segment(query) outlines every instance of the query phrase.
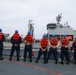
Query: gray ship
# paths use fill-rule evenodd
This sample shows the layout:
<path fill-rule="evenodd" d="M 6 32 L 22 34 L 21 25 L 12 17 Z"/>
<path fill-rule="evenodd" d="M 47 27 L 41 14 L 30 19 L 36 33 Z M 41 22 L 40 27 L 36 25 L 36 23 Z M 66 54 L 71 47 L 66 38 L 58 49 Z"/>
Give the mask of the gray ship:
<path fill-rule="evenodd" d="M 49 60 L 48 64 L 43 64 L 43 60 L 41 59 L 40 59 L 38 64 L 35 63 L 36 58 L 35 60 L 36 56 L 37 57 L 39 45 L 39 40 L 36 40 L 33 46 L 34 46 L 34 50 L 33 48 L 35 55 L 33 57 L 33 62 L 30 63 L 28 57 L 26 62 L 23 62 L 23 57 L 22 59 L 24 49 L 24 45 L 22 42 L 21 46 L 20 59 L 20 60 L 18 63 L 16 60 L 16 55 L 15 53 L 12 61 L 7 60 L 9 59 L 9 56 L 11 47 L 11 43 L 4 42 L 4 52 L 3 50 L 4 57 L 3 55 L 4 59 L 5 60 L 0 60 L 0 75 L 76 75 L 76 65 L 74 65 L 74 64 L 70 62 L 70 64 L 68 65 L 64 64 L 64 65 L 59 64 L 61 63 L 56 64 L 58 65 L 54 64 L 54 60 Z M 70 26 L 66 25 L 65 26 L 61 24 L 60 25 L 61 15 L 58 15 L 57 18 L 57 23 L 51 23 L 47 24 L 47 34 L 48 40 L 50 39 L 52 34 L 55 34 L 58 39 L 59 39 L 59 41 L 63 34 L 66 34 L 68 39 L 70 40 L 70 45 L 68 46 L 71 46 L 71 44 L 73 41 L 75 36 L 75 32 L 74 31 Z M 31 31 L 32 36 L 34 37 L 34 28 L 30 22 L 29 23 L 29 28 Z M 43 58 L 43 57 L 44 56 L 40 57 Z M 30 27 L 31 26 L 33 27 Z"/>
<path fill-rule="evenodd" d="M 47 35 L 48 39 L 50 39 L 52 34 L 55 34 L 59 41 L 60 41 L 63 34 L 66 34 L 66 36 L 69 40 L 70 42 L 69 47 L 71 47 L 73 42 L 76 35 L 76 30 L 72 30 L 74 29 L 69 26 L 71 25 L 68 25 L 68 22 L 65 24 L 64 25 L 60 23 L 62 18 L 62 14 L 59 14 L 56 18 L 57 23 L 51 23 L 47 24 Z"/>

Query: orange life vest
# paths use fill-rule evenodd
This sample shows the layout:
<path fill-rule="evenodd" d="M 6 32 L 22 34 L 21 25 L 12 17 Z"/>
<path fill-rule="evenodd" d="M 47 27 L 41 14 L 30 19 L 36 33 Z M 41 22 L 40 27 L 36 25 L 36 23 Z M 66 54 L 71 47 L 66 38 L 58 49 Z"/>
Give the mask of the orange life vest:
<path fill-rule="evenodd" d="M 0 40 L 4 39 L 3 38 L 3 34 L 4 33 L 0 32 Z"/>
<path fill-rule="evenodd" d="M 74 40 L 74 45 L 76 48 L 76 40 Z"/>
<path fill-rule="evenodd" d="M 63 46 L 67 46 L 69 44 L 69 40 L 65 37 L 61 39 L 61 42 Z"/>
<path fill-rule="evenodd" d="M 25 40 L 30 43 L 32 43 L 33 40 L 31 35 L 26 35 Z"/>
<path fill-rule="evenodd" d="M 53 38 L 50 40 L 50 44 L 53 46 L 55 46 L 59 43 L 58 42 L 57 38 Z"/>
<path fill-rule="evenodd" d="M 42 47 L 46 47 L 48 44 L 48 40 L 46 38 L 42 38 L 42 40 L 40 42 Z"/>
<path fill-rule="evenodd" d="M 15 33 L 12 37 L 14 41 L 19 41 L 20 39 L 20 35 L 17 33 Z"/>

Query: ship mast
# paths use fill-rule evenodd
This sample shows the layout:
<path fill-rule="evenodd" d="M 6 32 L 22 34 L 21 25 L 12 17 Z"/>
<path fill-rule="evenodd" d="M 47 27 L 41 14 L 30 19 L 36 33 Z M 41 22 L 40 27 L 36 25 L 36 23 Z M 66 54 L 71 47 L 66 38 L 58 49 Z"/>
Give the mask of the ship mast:
<path fill-rule="evenodd" d="M 34 25 L 33 27 L 34 23 L 32 23 L 32 20 L 29 20 L 28 29 L 28 31 L 30 31 L 32 36 L 34 37 Z"/>
<path fill-rule="evenodd" d="M 60 22 L 62 18 L 62 13 L 60 13 L 56 18 L 57 24 L 60 24 Z"/>

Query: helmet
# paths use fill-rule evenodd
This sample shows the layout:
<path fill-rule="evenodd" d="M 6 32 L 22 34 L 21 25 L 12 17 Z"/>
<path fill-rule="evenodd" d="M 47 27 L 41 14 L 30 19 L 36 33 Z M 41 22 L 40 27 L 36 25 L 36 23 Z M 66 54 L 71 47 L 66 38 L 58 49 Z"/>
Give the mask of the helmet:
<path fill-rule="evenodd" d="M 76 41 L 76 36 L 75 39 Z"/>
<path fill-rule="evenodd" d="M 18 30 L 15 30 L 15 33 L 18 33 Z"/>
<path fill-rule="evenodd" d="M 52 37 L 55 37 L 55 34 L 52 34 Z"/>
<path fill-rule="evenodd" d="M 2 29 L 0 27 L 0 32 L 2 32 Z"/>
<path fill-rule="evenodd" d="M 63 34 L 63 37 L 66 37 L 66 34 Z"/>
<path fill-rule="evenodd" d="M 44 33 L 43 38 L 46 38 L 46 34 L 45 35 Z"/>
<path fill-rule="evenodd" d="M 31 34 L 29 30 L 27 34 Z"/>

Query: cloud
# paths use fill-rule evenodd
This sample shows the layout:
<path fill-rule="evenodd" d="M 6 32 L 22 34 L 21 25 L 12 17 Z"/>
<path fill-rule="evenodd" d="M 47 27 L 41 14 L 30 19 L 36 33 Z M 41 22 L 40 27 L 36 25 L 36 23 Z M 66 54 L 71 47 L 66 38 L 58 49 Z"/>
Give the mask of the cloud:
<path fill-rule="evenodd" d="M 20 34 L 26 35 L 26 34 L 28 30 L 28 22 L 31 18 L 35 24 L 34 27 L 35 33 L 35 37 L 37 38 L 41 38 L 44 33 L 47 33 L 46 26 L 48 23 L 52 22 L 56 22 L 56 16 L 61 13 L 62 13 L 62 18 L 63 16 L 62 23 L 63 23 L 68 21 L 71 25 L 71 27 L 75 28 L 76 20 L 75 22 L 76 16 L 75 18 L 76 14 L 76 9 L 75 11 L 76 3 L 75 5 L 76 1 L 75 0 L 71 1 L 73 0 L 52 0 L 54 1 L 48 0 L 0 0 L 0 26 L 4 31 L 4 32 L 8 33 L 7 32 L 11 34 L 13 34 L 14 30 L 17 29 L 19 30 Z"/>

